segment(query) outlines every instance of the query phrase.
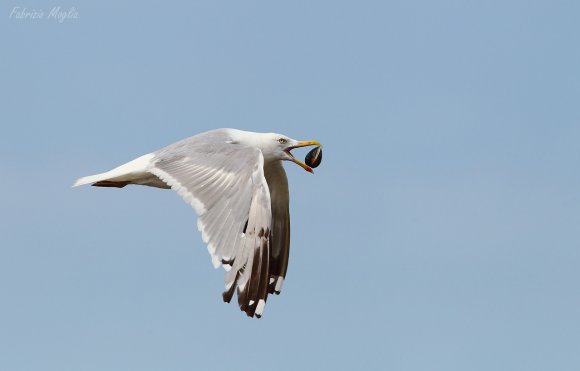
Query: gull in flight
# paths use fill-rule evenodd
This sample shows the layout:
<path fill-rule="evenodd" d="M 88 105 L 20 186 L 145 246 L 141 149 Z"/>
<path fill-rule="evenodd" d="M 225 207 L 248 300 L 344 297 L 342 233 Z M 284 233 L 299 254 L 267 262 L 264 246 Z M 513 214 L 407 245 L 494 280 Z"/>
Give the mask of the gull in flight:
<path fill-rule="evenodd" d="M 107 172 L 78 179 L 72 187 L 88 184 L 100 187 L 123 187 L 130 184 L 142 185 L 175 190 L 198 214 L 197 226 L 210 253 L 214 267 L 223 266 L 226 271 L 224 301 L 230 302 L 236 289 L 239 306 L 248 316 L 261 318 L 268 294 L 279 294 L 287 271 L 290 237 L 289 196 L 287 177 L 282 164 L 283 160 L 292 161 L 307 171 L 313 173 L 310 167 L 293 156 L 290 151 L 295 148 L 321 144 L 315 140 L 298 141 L 281 134 L 248 132 L 234 129 L 217 129 L 190 137 L 138 158 Z"/>

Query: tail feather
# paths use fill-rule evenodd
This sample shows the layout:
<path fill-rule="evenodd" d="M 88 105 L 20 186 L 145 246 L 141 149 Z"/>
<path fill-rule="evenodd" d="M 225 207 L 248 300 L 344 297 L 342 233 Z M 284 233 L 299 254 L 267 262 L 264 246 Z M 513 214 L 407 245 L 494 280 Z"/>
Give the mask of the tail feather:
<path fill-rule="evenodd" d="M 83 185 L 94 183 L 101 181 L 102 181 L 108 178 L 108 172 L 104 173 L 94 175 L 88 176 L 87 176 L 77 179 L 74 183 L 72 187 L 77 187 Z"/>
<path fill-rule="evenodd" d="M 131 184 L 131 182 L 127 181 L 100 181 L 93 183 L 92 186 L 101 187 L 109 187 L 122 188 L 129 184 Z"/>

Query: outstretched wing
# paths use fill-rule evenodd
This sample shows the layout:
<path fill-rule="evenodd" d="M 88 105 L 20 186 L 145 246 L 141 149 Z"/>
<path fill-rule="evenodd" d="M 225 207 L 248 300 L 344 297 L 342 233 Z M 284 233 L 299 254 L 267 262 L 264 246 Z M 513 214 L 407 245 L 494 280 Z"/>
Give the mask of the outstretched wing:
<path fill-rule="evenodd" d="M 198 215 L 198 227 L 211 255 L 214 267 L 222 265 L 227 270 L 225 286 L 224 299 L 229 303 L 237 286 L 239 307 L 249 315 L 261 317 L 268 292 L 270 242 L 271 224 L 272 218 L 269 188 L 264 176 L 263 166 L 264 160 L 261 151 L 255 148 L 228 142 L 224 140 L 209 142 L 193 137 L 156 152 L 149 172 L 155 175 L 177 192 L 188 203 L 192 206 Z"/>

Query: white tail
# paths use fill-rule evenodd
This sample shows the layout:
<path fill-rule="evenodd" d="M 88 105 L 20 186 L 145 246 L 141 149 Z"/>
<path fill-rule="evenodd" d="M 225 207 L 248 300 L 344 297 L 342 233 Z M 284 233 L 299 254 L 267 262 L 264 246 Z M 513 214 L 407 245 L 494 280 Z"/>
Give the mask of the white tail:
<path fill-rule="evenodd" d="M 120 182 L 127 181 L 129 182 L 143 178 L 149 178 L 152 176 L 147 172 L 151 167 L 151 161 L 155 155 L 152 154 L 147 154 L 107 172 L 83 177 L 76 180 L 72 187 L 82 186 L 80 185 L 90 184 L 102 181 L 116 181 Z"/>

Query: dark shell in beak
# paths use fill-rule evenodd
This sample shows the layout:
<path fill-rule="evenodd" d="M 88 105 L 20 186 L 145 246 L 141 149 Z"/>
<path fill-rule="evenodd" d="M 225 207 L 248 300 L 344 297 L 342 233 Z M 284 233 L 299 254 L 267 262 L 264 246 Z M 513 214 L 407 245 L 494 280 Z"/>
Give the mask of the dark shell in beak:
<path fill-rule="evenodd" d="M 305 164 L 313 168 L 315 168 L 319 166 L 321 162 L 322 158 L 322 150 L 320 146 L 318 146 L 308 152 L 305 158 Z"/>

